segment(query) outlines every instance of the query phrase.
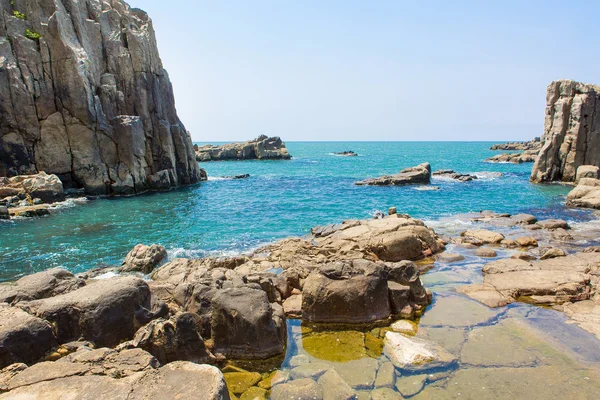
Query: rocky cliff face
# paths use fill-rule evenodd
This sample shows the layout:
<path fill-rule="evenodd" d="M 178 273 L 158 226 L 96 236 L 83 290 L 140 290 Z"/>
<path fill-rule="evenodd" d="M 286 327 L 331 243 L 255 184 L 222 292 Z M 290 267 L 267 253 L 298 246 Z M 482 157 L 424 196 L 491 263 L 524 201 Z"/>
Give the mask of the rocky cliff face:
<path fill-rule="evenodd" d="M 570 182 L 575 181 L 577 168 L 582 165 L 591 165 L 600 166 L 600 87 L 568 80 L 554 81 L 548 87 L 547 92 L 545 125 L 542 140 L 543 144 L 532 171 L 531 180 L 535 182 L 561 181 Z"/>
<path fill-rule="evenodd" d="M 0 176 L 11 176 L 42 171 L 58 175 L 67 187 L 84 187 L 90 194 L 133 194 L 152 189 L 167 189 L 174 186 L 198 182 L 200 174 L 190 137 L 176 113 L 172 88 L 168 75 L 162 66 L 151 21 L 146 13 L 119 0 L 0 0 Z"/>

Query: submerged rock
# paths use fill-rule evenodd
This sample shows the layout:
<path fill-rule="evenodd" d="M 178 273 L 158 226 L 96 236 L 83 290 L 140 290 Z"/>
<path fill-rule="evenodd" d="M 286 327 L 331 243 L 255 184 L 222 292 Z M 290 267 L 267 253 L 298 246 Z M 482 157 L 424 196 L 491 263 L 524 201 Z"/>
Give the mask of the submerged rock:
<path fill-rule="evenodd" d="M 431 177 L 431 167 L 429 163 L 424 163 L 414 167 L 404 169 L 397 174 L 368 179 L 361 181 L 355 182 L 355 185 L 367 185 L 384 186 L 397 185 L 420 184 L 429 184 Z"/>
<path fill-rule="evenodd" d="M 546 116 L 542 140 L 543 144 L 532 170 L 531 177 L 532 182 L 545 182 L 556 181 L 573 182 L 576 178 L 577 169 L 582 165 L 600 166 L 600 142 L 598 134 L 600 127 L 600 122 L 596 116 L 600 114 L 600 88 L 594 85 L 581 83 L 570 80 L 559 80 L 551 83 L 547 88 L 546 103 Z"/>
<path fill-rule="evenodd" d="M 209 145 L 196 147 L 196 160 L 202 162 L 210 161 L 229 160 L 267 159 L 290 159 L 291 157 L 283 141 L 278 137 L 269 137 L 262 135 L 257 138 L 248 142 L 227 144 L 218 146 Z"/>
<path fill-rule="evenodd" d="M 387 332 L 385 338 L 384 353 L 396 367 L 402 370 L 413 371 L 424 371 L 443 367 L 447 367 L 456 362 L 456 357 L 449 353 L 439 345 L 421 338 L 413 337 L 408 337 L 396 332 Z"/>

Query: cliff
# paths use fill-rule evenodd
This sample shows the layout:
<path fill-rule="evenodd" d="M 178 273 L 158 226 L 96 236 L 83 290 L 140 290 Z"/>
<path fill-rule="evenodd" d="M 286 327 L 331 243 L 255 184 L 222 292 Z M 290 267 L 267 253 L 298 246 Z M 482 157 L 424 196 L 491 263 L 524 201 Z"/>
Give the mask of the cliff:
<path fill-rule="evenodd" d="M 531 180 L 535 182 L 543 182 L 556 181 L 573 182 L 576 177 L 577 168 L 582 165 L 591 165 L 600 166 L 600 87 L 568 80 L 554 81 L 549 85 L 547 91 L 545 124 L 542 139 L 543 144 L 532 171 Z"/>
<path fill-rule="evenodd" d="M 0 176 L 12 176 L 42 171 L 58 175 L 66 187 L 83 187 L 89 194 L 131 194 L 198 182 L 200 174 L 190 137 L 176 113 L 172 87 L 167 73 L 162 66 L 151 21 L 146 13 L 120 0 L 0 0 Z"/>

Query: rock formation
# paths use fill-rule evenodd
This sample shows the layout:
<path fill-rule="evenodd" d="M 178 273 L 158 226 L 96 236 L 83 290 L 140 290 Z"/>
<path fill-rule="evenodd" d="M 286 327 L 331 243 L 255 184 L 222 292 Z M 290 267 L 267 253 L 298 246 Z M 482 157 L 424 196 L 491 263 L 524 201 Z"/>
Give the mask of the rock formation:
<path fill-rule="evenodd" d="M 542 144 L 540 138 L 536 136 L 532 141 L 518 142 L 509 142 L 500 144 L 496 144 L 491 146 L 490 150 L 497 150 L 512 151 L 516 150 L 521 151 L 531 150 L 535 150 L 539 151 Z"/>
<path fill-rule="evenodd" d="M 587 208 L 600 209 L 600 180 L 592 178 L 582 178 L 577 185 L 567 196 L 567 206 Z"/>
<path fill-rule="evenodd" d="M 531 178 L 532 182 L 547 182 L 554 181 L 573 182 L 576 177 L 577 168 L 582 165 L 589 165 L 600 166 L 600 87 L 568 80 L 554 81 L 549 85 L 547 90 L 544 132 L 542 139 L 543 144 L 533 168 Z"/>
<path fill-rule="evenodd" d="M 269 137 L 262 135 L 257 138 L 248 142 L 238 143 L 233 143 L 217 146 L 210 145 L 200 146 L 194 146 L 196 151 L 196 160 L 201 162 L 210 161 L 232 160 L 267 159 L 290 159 L 291 157 L 283 141 L 278 137 Z"/>
<path fill-rule="evenodd" d="M 343 151 L 341 152 L 336 152 L 332 154 L 339 156 L 351 157 L 358 156 L 358 154 L 353 151 Z"/>
<path fill-rule="evenodd" d="M 431 167 L 429 163 L 423 163 L 417 166 L 401 170 L 398 174 L 366 179 L 361 181 L 355 182 L 355 185 L 363 185 L 386 186 L 396 185 L 396 186 L 412 184 L 429 184 L 431 177 Z"/>
<path fill-rule="evenodd" d="M 532 162 L 536 160 L 538 154 L 538 150 L 527 150 L 522 153 L 505 153 L 496 155 L 485 160 L 485 162 L 498 163 L 513 163 L 518 164 Z"/>
<path fill-rule="evenodd" d="M 84 188 L 89 194 L 134 194 L 153 189 L 164 189 L 200 181 L 200 170 L 195 160 L 190 136 L 177 116 L 171 84 L 159 56 L 151 20 L 142 10 L 132 8 L 122 0 L 105 1 L 1 0 L 0 5 L 0 176 L 12 176 L 43 171 L 58 176 L 66 187 Z"/>
<path fill-rule="evenodd" d="M 438 178 L 456 180 L 462 182 L 468 182 L 473 180 L 478 179 L 477 176 L 468 174 L 462 174 L 450 169 L 443 170 L 438 170 L 433 172 L 432 175 Z"/>

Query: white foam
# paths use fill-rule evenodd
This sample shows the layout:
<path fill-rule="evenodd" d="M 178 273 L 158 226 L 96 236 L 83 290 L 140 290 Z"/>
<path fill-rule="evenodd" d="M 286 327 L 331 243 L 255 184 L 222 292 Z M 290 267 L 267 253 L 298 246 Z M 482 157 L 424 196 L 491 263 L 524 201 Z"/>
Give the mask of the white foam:
<path fill-rule="evenodd" d="M 103 274 L 97 276 L 91 279 L 109 279 L 120 275 L 118 274 L 113 271 L 110 271 Z"/>

